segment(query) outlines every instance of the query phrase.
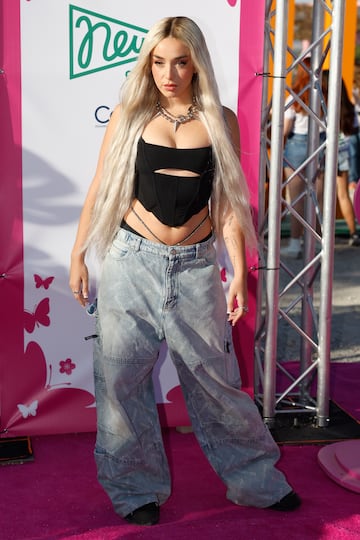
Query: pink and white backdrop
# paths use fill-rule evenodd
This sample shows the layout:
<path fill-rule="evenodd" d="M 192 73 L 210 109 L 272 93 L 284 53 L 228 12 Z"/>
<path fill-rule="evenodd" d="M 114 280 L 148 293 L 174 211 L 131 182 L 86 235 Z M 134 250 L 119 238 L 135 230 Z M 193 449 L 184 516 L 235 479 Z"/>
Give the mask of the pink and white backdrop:
<path fill-rule="evenodd" d="M 3 41 L 0 45 L 1 163 L 0 291 L 1 295 L 0 325 L 1 335 L 0 362 L 0 437 L 94 430 L 96 413 L 92 374 L 92 340 L 83 339 L 94 333 L 94 321 L 74 301 L 67 285 L 69 257 L 83 200 L 96 165 L 98 151 L 111 110 L 117 102 L 121 84 L 134 62 L 146 31 L 155 21 L 164 16 L 185 14 L 197 21 L 205 34 L 212 56 L 223 103 L 238 112 L 242 137 L 242 161 L 251 191 L 255 216 L 257 208 L 260 127 L 261 79 L 255 72 L 261 72 L 264 28 L 264 0 L 182 0 L 181 10 L 170 8 L 168 0 L 121 2 L 117 0 L 2 0 L 0 4 Z M 154 374 L 154 381 L 161 420 L 166 425 L 186 425 L 188 420 L 176 373 L 164 347 Z M 249 274 L 250 312 L 234 333 L 244 389 L 252 393 L 256 271 Z M 219 252 L 219 266 L 225 289 L 232 272 L 225 255 Z M 96 295 L 96 263 L 90 262 L 92 273 L 92 298 Z M 249 267 L 257 261 L 249 260 Z"/>

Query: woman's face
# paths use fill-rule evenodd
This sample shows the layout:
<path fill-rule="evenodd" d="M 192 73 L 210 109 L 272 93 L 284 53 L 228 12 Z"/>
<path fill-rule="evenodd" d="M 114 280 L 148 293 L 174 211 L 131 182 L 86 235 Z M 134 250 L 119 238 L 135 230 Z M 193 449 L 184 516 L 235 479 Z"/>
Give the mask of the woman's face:
<path fill-rule="evenodd" d="M 192 100 L 192 79 L 195 71 L 188 47 L 181 41 L 172 37 L 168 37 L 164 39 L 153 49 L 151 57 L 151 68 L 154 81 L 156 86 L 161 94 L 167 98 L 179 98 L 187 102 Z"/>

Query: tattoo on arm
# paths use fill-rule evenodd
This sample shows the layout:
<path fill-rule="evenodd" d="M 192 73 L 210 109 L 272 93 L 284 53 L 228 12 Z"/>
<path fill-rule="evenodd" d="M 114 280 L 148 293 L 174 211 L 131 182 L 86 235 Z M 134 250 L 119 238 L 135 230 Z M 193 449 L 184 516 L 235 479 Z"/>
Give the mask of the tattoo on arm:
<path fill-rule="evenodd" d="M 230 214 L 227 218 L 224 223 L 223 237 L 228 252 L 229 258 L 234 268 L 241 269 L 244 264 L 243 252 L 242 233 L 236 218 L 235 218 L 234 214 Z"/>

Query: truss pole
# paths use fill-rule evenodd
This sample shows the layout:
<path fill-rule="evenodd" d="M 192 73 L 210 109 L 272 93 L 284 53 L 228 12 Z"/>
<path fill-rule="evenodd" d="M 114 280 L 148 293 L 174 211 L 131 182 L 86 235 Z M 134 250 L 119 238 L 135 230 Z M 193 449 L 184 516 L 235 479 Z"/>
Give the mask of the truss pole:
<path fill-rule="evenodd" d="M 327 426 L 329 411 L 330 353 L 334 236 L 335 227 L 336 184 L 341 86 L 341 66 L 343 43 L 343 28 L 345 12 L 345 0 L 313 0 L 313 15 L 312 42 L 306 50 L 297 55 L 291 46 L 286 46 L 289 10 L 287 0 L 278 0 L 276 10 L 270 11 L 274 2 L 266 0 L 266 30 L 268 34 L 264 46 L 264 85 L 263 89 L 260 176 L 260 182 L 265 183 L 267 166 L 269 184 L 268 211 L 264 211 L 264 197 L 259 199 L 259 231 L 260 253 L 267 261 L 261 261 L 261 281 L 258 285 L 258 309 L 256 323 L 255 349 L 256 399 L 262 407 L 264 421 L 271 426 L 275 424 L 275 415 L 281 413 L 300 413 L 310 411 L 316 413 L 316 421 L 319 427 Z M 294 177 L 283 180 L 283 140 L 286 84 L 284 77 L 311 53 L 310 87 L 310 100 L 309 107 L 302 103 L 309 116 L 307 159 L 293 174 L 300 174 L 304 181 L 303 197 L 305 202 L 304 218 L 283 198 L 283 190 Z M 305 247 L 303 264 L 300 270 L 297 263 L 294 268 L 280 258 L 280 251 L 282 216 L 292 214 L 304 227 Z M 283 322 L 287 323 L 300 338 L 300 374 L 294 376 L 288 373 L 278 358 L 279 324 Z M 321 85 L 322 64 L 330 53 L 329 90 L 327 98 L 327 114 L 322 114 L 323 99 Z M 323 196 L 316 197 L 316 186 L 321 155 L 325 148 L 327 152 L 323 177 Z M 273 58 L 272 100 L 269 104 L 267 73 L 271 54 Z M 277 369 L 292 382 L 277 395 Z M 312 398 L 308 388 L 316 371 L 317 378 L 317 396 Z M 315 310 L 313 290 L 319 276 L 319 309 Z M 332 15 L 332 24 L 324 30 L 324 17 L 325 11 Z M 294 60 L 289 68 L 285 69 L 287 51 L 292 55 Z M 294 317 L 301 302 L 301 323 L 297 324 Z M 326 142 L 322 143 L 319 136 L 320 129 L 326 129 Z M 321 244 L 321 251 L 315 255 L 315 241 Z M 280 289 L 280 278 L 291 279 Z M 322 228 L 317 230 L 316 213 Z M 293 98 L 301 102 L 301 92 Z M 323 42 L 327 36 L 331 37 L 325 47 Z M 268 136 L 268 126 L 271 126 L 271 141 Z M 274 31 L 270 21 L 271 17 L 275 24 Z M 269 36 L 274 37 L 274 47 Z M 285 304 L 280 309 L 280 300 Z"/>
<path fill-rule="evenodd" d="M 328 94 L 326 139 L 327 143 L 325 171 L 324 176 L 324 208 L 322 241 L 323 249 L 323 262 L 321 270 L 320 289 L 319 334 L 319 355 L 317 401 L 318 405 L 317 416 L 317 423 L 319 427 L 326 427 L 329 419 L 330 354 L 333 266 L 334 239 L 336 198 L 336 178 L 338 151 L 339 118 L 340 110 L 342 67 L 343 33 L 343 25 L 345 10 L 345 0 L 333 0 L 331 50 L 329 73 L 329 90 Z"/>
<path fill-rule="evenodd" d="M 277 12 L 275 27 L 273 83 L 272 121 L 271 142 L 269 192 L 269 211 L 268 218 L 269 222 L 268 237 L 267 272 L 267 329 L 264 359 L 264 388 L 263 417 L 265 422 L 272 425 L 275 413 L 276 367 L 279 295 L 279 273 L 280 251 L 281 221 L 281 195 L 283 172 L 283 151 L 284 111 L 285 89 L 285 56 L 287 40 L 288 2 L 283 2 L 283 9 Z"/>
<path fill-rule="evenodd" d="M 319 1 L 315 0 L 313 8 L 312 39 L 314 46 L 311 52 L 311 77 L 310 98 L 309 105 L 311 110 L 319 117 L 320 115 L 320 108 L 319 67 L 321 63 L 323 44 L 321 37 L 324 27 L 324 12 L 320 5 Z M 306 167 L 307 188 L 304 209 L 305 220 L 310 225 L 312 230 L 316 230 L 316 220 L 315 207 L 313 203 L 313 190 L 316 198 L 316 187 L 319 180 L 318 176 L 319 166 L 319 157 L 317 153 Z M 302 320 L 301 327 L 307 336 L 312 336 L 314 331 L 313 324 L 313 315 L 311 309 L 314 294 L 313 289 L 314 268 L 310 267 L 309 271 L 304 276 L 304 285 L 302 305 Z M 308 148 L 307 155 L 311 157 L 319 146 L 319 125 L 314 116 L 309 116 L 308 141 Z M 300 372 L 303 373 L 311 363 L 312 360 L 313 348 L 309 340 L 302 338 L 300 352 Z M 313 259 L 315 251 L 315 241 L 313 233 L 310 229 L 304 228 L 304 264 Z M 300 397 L 302 402 L 306 402 L 308 390 L 308 382 L 304 379 L 300 385 Z"/>
<path fill-rule="evenodd" d="M 268 74 L 270 69 L 269 64 L 270 55 L 268 50 L 271 40 L 270 35 L 271 31 L 269 23 L 269 15 L 271 8 L 272 0 L 266 0 L 265 13 L 265 29 L 263 67 L 263 73 L 256 74 L 263 77 L 261 112 L 261 124 L 260 147 L 261 145 L 259 168 L 259 185 L 263 187 L 266 183 L 266 173 L 268 156 L 267 153 L 269 105 L 268 107 L 269 81 Z M 259 221 L 265 215 L 265 189 L 259 188 L 258 215 L 259 258 L 260 262 L 258 272 L 257 288 L 256 297 L 263 298 L 264 269 L 265 265 L 264 244 L 264 230 L 263 223 Z M 260 372 L 259 369 L 260 356 L 256 353 L 257 345 L 255 348 L 256 359 L 254 369 L 254 380 L 255 394 L 259 393 Z M 256 328 L 259 334 L 261 334 L 262 324 L 262 310 L 258 309 L 256 313 Z M 258 344 L 261 339 L 261 335 L 256 335 L 255 339 Z"/>

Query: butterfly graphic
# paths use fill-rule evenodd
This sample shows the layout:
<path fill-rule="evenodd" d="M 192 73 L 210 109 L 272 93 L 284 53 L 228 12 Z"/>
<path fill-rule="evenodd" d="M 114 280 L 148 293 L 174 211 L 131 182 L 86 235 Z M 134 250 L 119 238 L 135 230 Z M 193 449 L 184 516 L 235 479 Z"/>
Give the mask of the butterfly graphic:
<path fill-rule="evenodd" d="M 36 307 L 34 312 L 32 313 L 28 311 L 24 310 L 24 327 L 27 332 L 32 333 L 37 325 L 38 328 L 41 325 L 46 326 L 50 326 L 49 310 L 50 312 L 49 298 L 47 297 L 42 300 L 39 303 Z"/>
<path fill-rule="evenodd" d="M 38 400 L 34 400 L 29 406 L 27 406 L 23 404 L 17 404 L 17 406 L 22 415 L 22 417 L 26 419 L 30 416 L 36 416 L 37 412 L 38 402 Z"/>
<path fill-rule="evenodd" d="M 96 418 L 95 399 L 93 394 L 86 390 L 68 386 L 51 385 L 51 365 L 48 366 L 42 349 L 38 343 L 30 340 L 22 358 L 17 359 L 17 376 L 11 389 L 11 400 L 13 404 L 13 412 L 7 420 L 7 427 L 8 431 L 15 430 L 18 434 L 33 432 L 39 434 L 46 434 L 79 431 L 79 425 L 82 431 L 94 431 L 96 424 Z"/>
<path fill-rule="evenodd" d="M 43 287 L 47 290 L 53 281 L 54 280 L 54 276 L 50 276 L 46 278 L 40 278 L 42 277 L 37 274 L 34 274 L 34 279 L 36 287 L 37 288 Z"/>

